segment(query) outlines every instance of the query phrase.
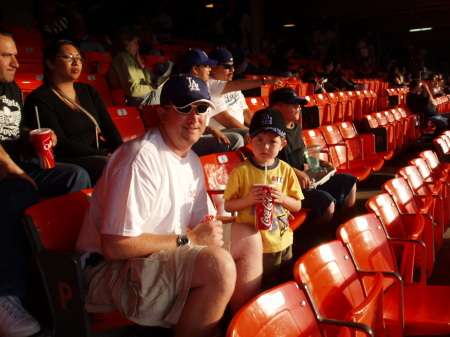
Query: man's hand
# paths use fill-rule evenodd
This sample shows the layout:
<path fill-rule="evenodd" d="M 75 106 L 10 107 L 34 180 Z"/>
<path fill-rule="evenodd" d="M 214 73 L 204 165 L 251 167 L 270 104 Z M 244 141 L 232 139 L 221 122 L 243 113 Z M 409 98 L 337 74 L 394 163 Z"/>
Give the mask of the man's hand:
<path fill-rule="evenodd" d="M 31 183 L 37 190 L 37 186 L 34 180 L 29 176 L 6 155 L 6 153 L 1 147 L 0 154 L 0 180 L 10 177 L 19 178 L 17 179 L 22 179 Z"/>
<path fill-rule="evenodd" d="M 265 79 L 265 82 L 266 84 L 278 87 L 282 87 L 284 85 L 283 81 L 287 81 L 289 79 L 287 78 L 273 78 L 271 79 Z"/>
<path fill-rule="evenodd" d="M 308 175 L 301 171 L 297 170 L 296 171 L 297 177 L 299 181 L 300 185 L 302 189 L 310 189 L 311 187 L 311 181 Z"/>
<path fill-rule="evenodd" d="M 57 144 L 57 137 L 53 130 L 51 130 L 51 135 L 52 147 L 55 147 Z"/>
<path fill-rule="evenodd" d="M 224 243 L 223 238 L 223 233 L 222 222 L 218 220 L 210 221 L 201 223 L 189 232 L 186 234 L 190 240 L 192 244 L 197 245 L 211 246 L 222 247 Z"/>

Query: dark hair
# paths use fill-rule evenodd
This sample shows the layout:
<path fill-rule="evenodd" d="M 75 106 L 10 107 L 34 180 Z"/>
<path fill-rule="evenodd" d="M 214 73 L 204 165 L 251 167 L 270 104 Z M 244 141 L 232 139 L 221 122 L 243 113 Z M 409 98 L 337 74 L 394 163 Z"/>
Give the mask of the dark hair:
<path fill-rule="evenodd" d="M 420 86 L 421 82 L 420 80 L 411 80 L 409 84 L 409 90 L 413 90 Z"/>
<path fill-rule="evenodd" d="M 15 35 L 7 29 L 5 27 L 1 26 L 0 27 L 0 35 L 1 35 L 12 38 L 15 42 L 16 40 Z"/>
<path fill-rule="evenodd" d="M 113 45 L 113 52 L 116 53 L 125 50 L 125 44 L 130 41 L 131 41 L 136 38 L 141 38 L 141 34 L 139 30 L 135 28 L 127 26 L 126 26 L 119 28 L 116 32 Z"/>
<path fill-rule="evenodd" d="M 44 76 L 44 81 L 47 80 L 50 73 L 50 70 L 46 63 L 46 60 L 51 60 L 53 61 L 59 52 L 61 47 L 66 45 L 70 45 L 76 48 L 79 53 L 81 53 L 79 47 L 75 42 L 68 40 L 59 40 L 57 41 L 51 42 L 50 44 L 46 46 L 43 52 L 43 56 Z"/>

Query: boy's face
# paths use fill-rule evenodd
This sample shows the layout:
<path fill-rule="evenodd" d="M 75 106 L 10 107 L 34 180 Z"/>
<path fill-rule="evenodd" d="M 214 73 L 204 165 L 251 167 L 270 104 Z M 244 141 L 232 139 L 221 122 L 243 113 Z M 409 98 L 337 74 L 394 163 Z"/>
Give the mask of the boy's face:
<path fill-rule="evenodd" d="M 258 165 L 264 166 L 265 164 L 272 165 L 275 159 L 281 150 L 286 144 L 286 139 L 282 138 L 277 134 L 271 131 L 264 131 L 252 138 L 248 137 L 248 141 L 251 146 L 253 150 L 254 160 Z"/>
<path fill-rule="evenodd" d="M 293 104 L 293 105 L 280 102 L 273 107 L 280 111 L 288 127 L 291 122 L 299 121 L 301 117 L 301 105 L 299 104 Z"/>

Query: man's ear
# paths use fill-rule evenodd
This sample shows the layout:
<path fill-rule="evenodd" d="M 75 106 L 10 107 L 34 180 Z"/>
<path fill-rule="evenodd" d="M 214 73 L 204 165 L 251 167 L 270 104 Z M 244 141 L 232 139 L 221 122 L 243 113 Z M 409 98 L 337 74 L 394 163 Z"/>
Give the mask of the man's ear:
<path fill-rule="evenodd" d="M 156 112 L 157 110 L 157 112 L 160 122 L 164 123 L 165 122 L 166 114 L 167 116 L 167 111 L 164 107 L 160 106 L 158 106 Z"/>
<path fill-rule="evenodd" d="M 245 137 L 245 141 L 249 144 L 251 143 L 251 139 L 250 134 L 247 133 Z"/>

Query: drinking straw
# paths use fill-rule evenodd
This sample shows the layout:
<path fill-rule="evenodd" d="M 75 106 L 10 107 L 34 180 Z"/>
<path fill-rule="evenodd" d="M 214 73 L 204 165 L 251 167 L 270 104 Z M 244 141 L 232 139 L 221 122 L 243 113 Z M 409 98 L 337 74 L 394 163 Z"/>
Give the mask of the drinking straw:
<path fill-rule="evenodd" d="M 267 168 L 267 162 L 265 162 L 265 184 L 268 184 L 267 173 L 268 175 Z"/>
<path fill-rule="evenodd" d="M 39 115 L 38 111 L 38 107 L 36 105 L 35 108 L 36 116 L 38 128 L 39 129 L 41 128 L 40 123 Z"/>

